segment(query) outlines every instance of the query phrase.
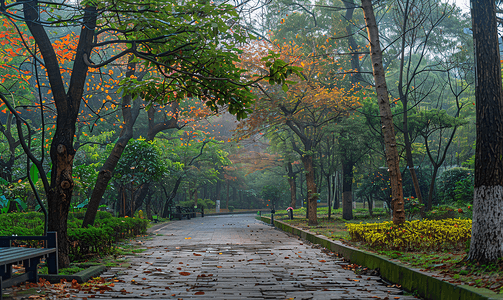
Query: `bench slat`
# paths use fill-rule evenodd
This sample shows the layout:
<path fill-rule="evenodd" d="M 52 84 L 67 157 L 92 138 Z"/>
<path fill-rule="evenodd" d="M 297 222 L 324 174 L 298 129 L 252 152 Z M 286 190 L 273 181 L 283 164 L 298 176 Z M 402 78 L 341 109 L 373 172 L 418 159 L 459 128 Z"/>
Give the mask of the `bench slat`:
<path fill-rule="evenodd" d="M 43 257 L 51 253 L 56 252 L 56 248 L 35 248 L 13 247 L 8 248 L 6 247 L 0 247 L 0 265 L 10 264 L 22 261 L 23 260 L 38 257 Z"/>

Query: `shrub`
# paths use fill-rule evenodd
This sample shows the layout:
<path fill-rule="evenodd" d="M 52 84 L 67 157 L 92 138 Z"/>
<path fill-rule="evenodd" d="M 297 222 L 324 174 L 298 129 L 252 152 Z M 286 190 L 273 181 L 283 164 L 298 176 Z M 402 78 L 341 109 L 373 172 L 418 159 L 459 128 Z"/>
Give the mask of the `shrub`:
<path fill-rule="evenodd" d="M 209 199 L 203 199 L 199 198 L 197 202 L 198 203 L 198 207 L 203 207 L 206 209 L 215 208 L 215 202 Z M 187 201 L 182 201 L 176 204 L 176 206 L 178 206 L 190 208 L 194 207 L 194 201 L 192 200 L 185 200 Z"/>
<path fill-rule="evenodd" d="M 114 243 L 124 238 L 134 237 L 135 235 L 145 234 L 147 230 L 148 220 L 136 218 L 113 218 L 111 214 L 107 212 L 98 212 L 94 226 L 86 228 L 81 228 L 82 221 L 73 214 L 69 215 L 68 230 L 68 235 L 70 243 L 70 247 L 69 252 L 71 260 L 78 260 L 92 254 L 104 255 L 112 252 Z M 33 212 L 27 213 L 16 213 L 0 214 L 0 235 L 38 236 L 43 234 L 43 222 L 44 218 L 43 213 Z M 40 243 L 33 242 L 24 242 L 31 246 L 35 247 Z"/>
<path fill-rule="evenodd" d="M 228 206 L 228 208 L 229 212 L 233 212 L 235 208 L 233 207 L 235 206 Z"/>
<path fill-rule="evenodd" d="M 457 168 L 452 168 L 442 173 L 437 181 L 438 195 L 439 202 L 443 204 L 448 204 L 456 202 L 467 203 L 471 203 L 473 199 L 473 171 L 467 168 L 455 167 Z"/>
<path fill-rule="evenodd" d="M 424 206 L 424 204 L 420 204 L 417 198 L 411 197 L 406 197 L 408 198 L 404 198 L 404 205 L 406 213 L 407 219 L 410 220 L 420 215 L 421 210 Z"/>
<path fill-rule="evenodd" d="M 471 238 L 471 227 L 472 221 L 463 219 L 446 219 L 444 220 L 422 220 L 406 221 L 404 224 L 397 226 L 390 221 L 381 223 L 357 224 L 346 224 L 349 233 L 352 241 L 358 242 L 362 242 L 375 249 L 384 250 L 414 251 L 423 250 L 464 250 L 466 241 Z"/>
<path fill-rule="evenodd" d="M 105 217 L 96 220 L 94 226 L 86 228 L 69 228 L 68 233 L 71 246 L 70 255 L 72 260 L 81 259 L 90 254 L 106 255 L 112 252 L 114 243 L 124 238 L 133 237 L 141 234 L 145 234 L 147 230 L 148 220 L 137 218 L 119 218 Z"/>
<path fill-rule="evenodd" d="M 198 199 L 198 203 L 199 203 L 205 207 L 203 208 L 209 208 L 207 209 L 214 208 L 215 208 L 215 202 L 210 199 Z"/>

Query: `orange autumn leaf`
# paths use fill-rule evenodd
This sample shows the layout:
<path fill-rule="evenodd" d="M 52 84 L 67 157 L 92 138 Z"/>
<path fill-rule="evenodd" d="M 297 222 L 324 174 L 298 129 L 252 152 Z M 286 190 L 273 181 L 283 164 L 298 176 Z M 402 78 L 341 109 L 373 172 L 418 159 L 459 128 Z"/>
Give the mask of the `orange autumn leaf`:
<path fill-rule="evenodd" d="M 188 272 L 180 272 L 179 274 L 183 276 L 188 276 L 192 273 Z"/>

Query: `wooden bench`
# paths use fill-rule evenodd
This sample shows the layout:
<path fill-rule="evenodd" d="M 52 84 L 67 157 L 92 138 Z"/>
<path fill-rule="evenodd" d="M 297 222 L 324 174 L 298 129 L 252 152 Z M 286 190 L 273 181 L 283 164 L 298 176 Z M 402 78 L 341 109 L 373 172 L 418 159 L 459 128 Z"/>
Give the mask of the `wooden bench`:
<path fill-rule="evenodd" d="M 38 283 L 38 273 L 37 268 L 42 258 L 46 258 L 49 274 L 58 274 L 57 240 L 57 236 L 56 232 L 48 232 L 46 236 L 0 236 L 0 300 L 2 299 L 2 291 L 4 286 L 9 287 L 27 281 Z M 12 247 L 12 242 L 16 240 L 39 240 L 46 241 L 45 248 Z M 12 272 L 13 266 L 22 263 L 25 269 L 25 273 L 21 275 L 13 276 Z"/>

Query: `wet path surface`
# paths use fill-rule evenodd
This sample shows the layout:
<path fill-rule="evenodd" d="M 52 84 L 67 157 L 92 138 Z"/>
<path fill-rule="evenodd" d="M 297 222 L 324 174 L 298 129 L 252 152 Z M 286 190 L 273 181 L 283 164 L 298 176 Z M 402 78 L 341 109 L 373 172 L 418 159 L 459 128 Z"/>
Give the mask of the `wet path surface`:
<path fill-rule="evenodd" d="M 136 257 L 130 258 L 131 266 L 127 269 L 113 268 L 102 276 L 116 276 L 119 280 L 111 291 L 95 294 L 94 298 L 192 299 L 416 299 L 411 296 L 403 296 L 399 289 L 385 286 L 377 276 L 359 275 L 343 268 L 346 264 L 335 256 L 330 255 L 255 219 L 253 215 L 235 215 L 208 217 L 172 222 L 154 231 L 158 236 L 145 242 L 146 251 Z"/>

